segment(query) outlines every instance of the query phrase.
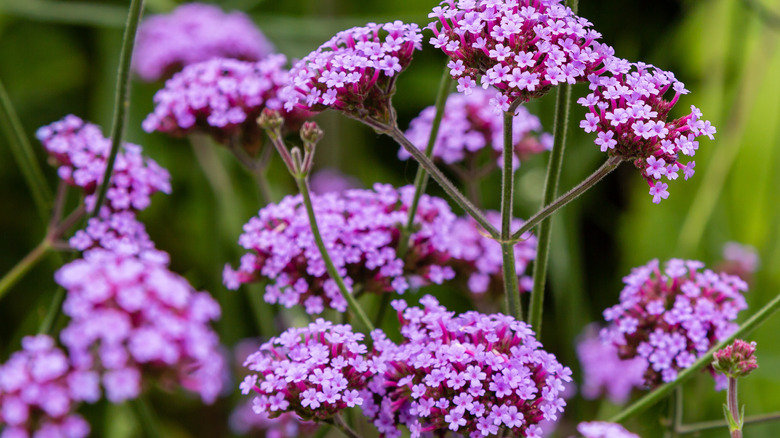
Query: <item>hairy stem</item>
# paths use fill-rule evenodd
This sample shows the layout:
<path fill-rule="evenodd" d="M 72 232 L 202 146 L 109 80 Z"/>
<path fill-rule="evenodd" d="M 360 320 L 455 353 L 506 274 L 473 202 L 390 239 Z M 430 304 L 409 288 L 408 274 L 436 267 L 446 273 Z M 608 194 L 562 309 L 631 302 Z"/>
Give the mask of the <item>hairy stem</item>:
<path fill-rule="evenodd" d="M 502 267 L 505 293 L 507 302 L 507 309 L 509 314 L 518 320 L 522 320 L 522 309 L 516 271 L 514 247 L 510 240 L 511 234 L 511 225 L 513 217 L 513 199 L 514 177 L 513 161 L 514 157 L 513 140 L 513 127 L 514 109 L 510 108 L 510 111 L 504 112 L 503 123 L 503 150 L 501 204 L 501 229 Z"/>
<path fill-rule="evenodd" d="M 737 427 L 730 430 L 732 438 L 742 438 L 742 425 L 740 419 L 740 411 L 738 401 L 738 385 L 737 378 L 729 376 L 728 380 L 727 397 L 728 413 Z"/>
<path fill-rule="evenodd" d="M 111 132 L 111 148 L 101 185 L 98 191 L 95 204 L 91 213 L 91 217 L 95 217 L 99 212 L 101 207 L 105 200 L 117 155 L 123 139 L 125 122 L 130 103 L 129 99 L 130 89 L 130 68 L 137 29 L 143 10 L 143 0 L 131 0 L 130 6 L 121 49 L 117 78 L 114 109 Z"/>
<path fill-rule="evenodd" d="M 678 426 L 677 432 L 680 434 L 688 434 L 697 433 L 706 430 L 721 428 L 726 428 L 730 425 L 724 420 L 716 420 L 714 421 L 710 421 L 694 423 Z M 743 425 L 775 421 L 780 420 L 780 411 L 772 413 L 757 415 L 744 418 Z"/>
<path fill-rule="evenodd" d="M 130 404 L 135 415 L 139 425 L 143 432 L 143 435 L 147 438 L 160 438 L 163 436 L 159 429 L 158 422 L 153 410 L 144 396 L 142 395 L 137 398 L 130 401 Z"/>

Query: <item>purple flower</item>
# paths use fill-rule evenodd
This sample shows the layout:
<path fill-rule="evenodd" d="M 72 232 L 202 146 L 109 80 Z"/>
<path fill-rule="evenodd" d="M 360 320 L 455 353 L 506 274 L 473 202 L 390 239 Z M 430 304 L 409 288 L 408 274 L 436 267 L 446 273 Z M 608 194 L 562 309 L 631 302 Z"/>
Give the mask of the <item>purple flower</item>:
<path fill-rule="evenodd" d="M 176 72 L 187 65 L 215 58 L 232 58 L 250 61 L 256 61 L 273 52 L 274 48 L 261 32 L 243 12 L 235 11 L 226 14 L 217 6 L 195 3 L 180 5 L 170 14 L 152 16 L 144 20 L 139 27 L 135 52 L 133 58 L 133 69 L 144 81 L 155 81 Z"/>
<path fill-rule="evenodd" d="M 415 438 L 426 432 L 440 434 L 453 430 L 464 436 L 498 435 L 499 427 L 509 429 L 513 436 L 536 436 L 538 424 L 544 420 L 555 420 L 566 404 L 562 396 L 566 382 L 571 381 L 571 371 L 559 363 L 553 355 L 543 351 L 528 325 L 503 314 L 485 315 L 472 311 L 457 316 L 443 307 L 430 295 L 419 300 L 425 308 L 408 307 L 401 301 L 393 302 L 401 322 L 404 340 L 399 346 L 389 342 L 379 331 L 373 334 L 377 356 L 373 361 L 383 363 L 384 371 L 375 376 L 364 393 L 364 413 L 375 423 L 384 437 L 397 437 L 401 435 L 398 425 L 405 424 Z M 425 393 L 415 389 L 418 385 L 425 385 Z"/>
<path fill-rule="evenodd" d="M 207 292 L 197 292 L 181 277 L 169 271 L 165 263 L 154 253 L 143 252 L 138 255 L 116 253 L 98 248 L 86 252 L 83 257 L 64 266 L 55 275 L 55 280 L 68 291 L 62 311 L 72 319 L 60 335 L 74 364 L 100 371 L 107 398 L 114 403 L 139 396 L 143 380 L 155 376 L 166 375 L 169 380 L 199 394 L 203 400 L 210 403 L 215 399 L 222 387 L 223 360 L 218 348 L 218 337 L 208 324 L 220 316 L 220 307 Z"/>
<path fill-rule="evenodd" d="M 231 430 L 238 435 L 245 435 L 255 433 L 260 433 L 259 436 L 263 436 L 271 438 L 296 438 L 313 433 L 317 428 L 317 424 L 307 421 L 301 421 L 294 413 L 285 413 L 273 418 L 271 418 L 267 412 L 255 413 L 251 402 L 246 402 L 238 405 L 231 414 L 229 421 Z"/>
<path fill-rule="evenodd" d="M 601 72 L 601 63 L 615 53 L 611 48 L 598 42 L 601 35 L 590 28 L 591 24 L 588 20 L 577 16 L 559 0 L 509 2 L 444 0 L 428 15 L 435 20 L 428 25 L 435 35 L 429 42 L 445 52 L 453 61 L 449 64 L 452 77 L 459 80 L 458 91 L 469 94 L 478 81 L 484 89 L 494 85 L 500 91 L 504 99 L 496 99 L 492 105 L 500 112 L 508 110 L 511 102 L 518 99 L 523 102 L 542 96 L 554 86 L 563 83 L 571 84 L 585 80 L 587 75 Z"/>
<path fill-rule="evenodd" d="M 639 436 L 626 430 L 622 425 L 615 423 L 595 421 L 593 422 L 586 422 L 580 423 L 577 427 L 577 431 L 582 434 L 584 438 L 640 438 Z"/>
<path fill-rule="evenodd" d="M 363 404 L 357 392 L 364 389 L 368 378 L 378 371 L 373 360 L 365 358 L 367 350 L 363 342 L 364 334 L 354 333 L 349 325 L 335 325 L 320 318 L 305 328 L 291 328 L 261 346 L 259 350 L 246 358 L 244 366 L 256 374 L 250 374 L 241 387 L 242 393 L 254 392 L 253 407 L 255 413 L 275 417 L 292 411 L 303 419 L 327 420 L 345 408 Z"/>
<path fill-rule="evenodd" d="M 6 363 L 0 365 L 0 424 L 4 425 L 2 437 L 55 436 L 65 436 L 75 438 L 84 438 L 89 435 L 90 427 L 83 418 L 73 413 L 78 403 L 85 401 L 91 403 L 97 401 L 100 397 L 99 378 L 97 374 L 82 367 L 74 367 L 64 353 L 56 347 L 53 339 L 46 335 L 23 337 L 21 350 L 13 353 Z"/>
<path fill-rule="evenodd" d="M 86 122 L 74 115 L 69 115 L 61 120 L 38 129 L 36 136 L 49 154 L 59 164 L 58 173 L 59 177 L 72 186 L 81 188 L 86 196 L 85 201 L 88 209 L 93 208 L 96 201 L 95 192 L 102 181 L 111 147 L 110 139 L 104 137 L 98 126 Z M 150 196 L 158 191 L 170 193 L 170 174 L 152 160 L 141 155 L 141 146 L 125 143 L 117 155 L 111 182 L 106 197 L 106 204 L 111 211 L 144 210 L 150 203 Z"/>
<path fill-rule="evenodd" d="M 363 291 L 378 293 L 401 293 L 410 288 L 410 283 L 438 283 L 453 278 L 455 273 L 447 264 L 448 231 L 456 218 L 444 200 L 427 196 L 421 198 L 415 221 L 416 230 L 410 237 L 410 246 L 403 260 L 398 258 L 396 253 L 401 227 L 405 225 L 414 190 L 411 186 L 396 189 L 388 185 L 376 184 L 373 190 L 349 190 L 340 194 L 334 193 L 313 196 L 314 210 L 323 239 L 336 267 L 350 287 L 360 285 Z M 239 244 L 249 251 L 242 258 L 237 270 L 225 266 L 224 281 L 228 288 L 237 289 L 243 282 L 268 281 L 265 291 L 265 301 L 290 307 L 303 304 L 309 314 L 319 314 L 326 306 L 344 312 L 348 304 L 328 274 L 311 232 L 311 227 L 300 196 L 288 196 L 279 203 L 266 206 L 245 225 Z"/>
<path fill-rule="evenodd" d="M 327 42 L 295 64 L 291 70 L 292 83 L 282 91 L 287 100 L 284 108 L 291 110 L 296 107 L 311 111 L 321 111 L 327 108 L 333 108 L 359 119 L 372 119 L 388 124 L 395 116 L 390 105 L 390 99 L 395 90 L 395 82 L 399 73 L 405 69 L 411 61 L 414 50 L 420 50 L 422 37 L 418 25 L 395 22 L 382 24 L 370 23 L 363 27 L 356 27 L 340 32 Z"/>
<path fill-rule="evenodd" d="M 333 168 L 323 168 L 313 173 L 310 178 L 310 188 L 313 193 L 322 194 L 333 192 L 341 192 L 356 188 L 360 188 L 362 184 L 357 178 L 344 174 L 337 169 Z"/>
<path fill-rule="evenodd" d="M 70 246 L 76 250 L 83 251 L 95 248 L 102 248 L 118 253 L 130 255 L 138 255 L 145 252 L 147 257 L 152 257 L 155 253 L 158 259 L 164 263 L 168 262 L 168 254 L 161 251 L 157 251 L 143 224 L 137 220 L 135 213 L 128 211 L 112 213 L 104 206 L 100 215 L 89 220 L 85 229 L 77 231 L 69 241 Z"/>
<path fill-rule="evenodd" d="M 620 295 L 620 303 L 604 311 L 604 317 L 611 324 L 600 332 L 602 340 L 614 345 L 620 358 L 625 360 L 637 358 L 643 360 L 647 365 L 644 377 L 646 386 L 654 387 L 674 379 L 679 371 L 688 367 L 710 348 L 733 333 L 737 327 L 735 321 L 739 312 L 747 307 L 743 294 L 748 285 L 738 277 L 709 270 L 698 271 L 705 266 L 700 262 L 687 260 L 671 259 L 666 264 L 662 272 L 657 260 L 635 269 L 624 280 L 625 286 Z"/>
<path fill-rule="evenodd" d="M 280 111 L 291 129 L 296 129 L 309 114 L 298 109 L 288 113 L 282 110 L 283 103 L 278 94 L 281 88 L 289 82 L 289 72 L 285 69 L 286 59 L 284 55 L 270 55 L 258 62 L 218 58 L 189 65 L 166 81 L 165 87 L 155 94 L 155 110 L 143 121 L 143 129 L 148 132 L 159 131 L 175 136 L 183 136 L 195 131 L 208 133 L 219 143 L 237 142 L 245 147 L 259 144 L 263 134 L 255 121 L 265 108 Z"/>
<path fill-rule="evenodd" d="M 641 358 L 623 360 L 619 358 L 617 349 L 612 343 L 605 343 L 600 340 L 595 326 L 586 327 L 585 336 L 578 342 L 577 351 L 583 374 L 582 395 L 587 399 L 594 399 L 603 394 L 613 403 L 621 404 L 627 401 L 633 388 L 641 388 L 644 384 L 644 375 L 647 368 L 647 362 Z"/>
<path fill-rule="evenodd" d="M 490 150 L 490 157 L 500 160 L 503 148 L 503 117 L 490 108 L 489 102 L 498 95 L 498 91 L 476 89 L 472 94 L 453 94 L 448 97 L 436 142 L 434 146 L 433 156 L 447 164 L 459 164 L 474 163 L 477 153 L 484 149 Z M 516 166 L 530 156 L 550 149 L 552 145 L 552 137 L 548 134 L 541 133 L 541 124 L 538 118 L 527 111 L 524 107 L 520 107 L 513 121 L 513 140 Z M 415 146 L 423 151 L 427 145 L 436 109 L 432 106 L 423 110 L 418 117 L 412 120 L 406 135 Z M 410 154 L 401 148 L 398 154 L 400 159 L 408 159 Z M 536 132 L 536 136 L 531 133 Z"/>
<path fill-rule="evenodd" d="M 693 156 L 698 148 L 697 137 L 708 136 L 711 140 L 716 130 L 709 122 L 701 119 L 701 112 L 693 106 L 689 115 L 670 121 L 667 116 L 681 95 L 688 93 L 683 84 L 675 79 L 674 74 L 643 63 L 630 63 L 624 59 L 612 58 L 604 62 L 609 74 L 588 76 L 592 93 L 577 102 L 589 109 L 580 125 L 587 132 L 597 132 L 598 136 L 594 143 L 600 146 L 602 152 L 628 160 L 632 160 L 650 186 L 654 204 L 669 196 L 667 189 L 668 185 L 660 181 L 664 176 L 671 181 L 678 178 L 678 171 L 682 170 L 686 180 L 693 175 L 694 161 L 684 165 L 679 160 L 681 155 Z M 675 96 L 670 100 L 663 98 L 671 88 Z"/>

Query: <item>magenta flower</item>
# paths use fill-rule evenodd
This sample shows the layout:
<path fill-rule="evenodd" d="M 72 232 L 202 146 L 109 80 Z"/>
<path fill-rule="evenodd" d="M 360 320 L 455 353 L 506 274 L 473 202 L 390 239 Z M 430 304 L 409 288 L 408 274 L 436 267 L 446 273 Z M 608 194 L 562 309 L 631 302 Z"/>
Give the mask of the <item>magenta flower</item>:
<path fill-rule="evenodd" d="M 478 80 L 483 89 L 493 85 L 502 93 L 491 103 L 500 112 L 507 111 L 514 100 L 525 102 L 543 95 L 556 85 L 583 81 L 588 75 L 602 72 L 602 62 L 613 55 L 613 49 L 596 41 L 602 36 L 590 28 L 591 23 L 575 14 L 559 0 L 524 1 L 472 0 L 464 1 L 444 0 L 428 15 L 435 20 L 427 26 L 434 34 L 429 43 L 445 52 L 451 59 L 449 65 L 451 76 L 458 81 L 458 91 L 469 94 L 477 87 Z"/>
<path fill-rule="evenodd" d="M 131 211 L 124 211 L 111 214 L 105 206 L 98 217 L 90 218 L 85 229 L 77 231 L 69 241 L 69 245 L 76 250 L 85 251 L 95 248 L 102 248 L 114 252 L 130 255 L 138 255 L 142 253 L 148 253 L 147 257 L 154 253 L 164 263 L 168 263 L 168 254 L 161 251 L 157 251 L 144 226 Z"/>
<path fill-rule="evenodd" d="M 388 185 L 376 184 L 373 190 L 355 190 L 313 196 L 312 201 L 321 234 L 335 265 L 349 287 L 360 285 L 363 291 L 378 293 L 402 293 L 414 285 L 433 283 L 439 284 L 454 277 L 455 273 L 447 264 L 448 232 L 455 218 L 446 201 L 424 195 L 420 201 L 415 220 L 415 231 L 411 234 L 409 249 L 402 261 L 396 253 L 401 227 L 405 225 L 414 191 L 412 185 L 398 189 Z M 309 314 L 320 314 L 326 306 L 344 312 L 348 304 L 328 274 L 318 249 L 300 196 L 288 196 L 279 203 L 266 206 L 244 226 L 244 231 L 238 243 L 249 252 L 244 255 L 237 270 L 226 266 L 223 275 L 225 286 L 236 290 L 243 282 L 267 281 L 265 300 L 270 303 L 279 303 L 289 307 L 303 304 Z"/>
<path fill-rule="evenodd" d="M 576 430 L 586 438 L 640 438 L 639 436 L 626 430 L 622 425 L 615 423 L 595 421 L 593 422 L 587 422 L 579 423 Z"/>
<path fill-rule="evenodd" d="M 620 359 L 617 348 L 613 344 L 603 342 L 598 336 L 598 332 L 594 324 L 587 327 L 584 336 L 577 344 L 577 352 L 583 375 L 582 394 L 585 399 L 595 399 L 603 394 L 613 403 L 622 404 L 627 401 L 633 389 L 644 387 L 644 377 L 648 364 L 645 359 L 638 357 L 627 360 Z"/>
<path fill-rule="evenodd" d="M 288 412 L 294 412 L 303 420 L 327 420 L 348 407 L 360 406 L 363 401 L 358 392 L 365 388 L 367 379 L 378 371 L 374 361 L 367 357 L 367 348 L 363 343 L 364 334 L 354 333 L 349 325 L 335 325 L 320 318 L 305 328 L 292 328 L 262 345 L 258 351 L 247 357 L 244 366 L 258 374 L 247 375 L 239 387 L 244 395 L 254 392 L 253 409 L 257 414 L 264 413 L 273 418 Z"/>
<path fill-rule="evenodd" d="M 251 62 L 220 58 L 189 65 L 166 82 L 165 87 L 156 93 L 154 99 L 156 105 L 153 113 L 149 114 L 142 124 L 146 132 L 160 131 L 175 136 L 184 136 L 193 132 L 203 132 L 209 134 L 219 143 L 237 142 L 244 147 L 261 143 L 262 133 L 256 122 L 264 108 L 278 110 L 293 130 L 310 114 L 298 110 L 288 113 L 282 110 L 283 103 L 278 94 L 281 88 L 289 82 L 289 72 L 285 69 L 286 59 L 284 55 L 271 55 L 258 62 Z"/>
<path fill-rule="evenodd" d="M 61 340 L 68 350 L 73 364 L 99 371 L 108 400 L 115 403 L 138 397 L 147 378 L 160 378 L 164 383 L 180 385 L 199 394 L 205 402 L 212 402 L 217 396 L 222 386 L 223 359 L 219 351 L 218 337 L 208 324 L 220 316 L 220 307 L 207 292 L 195 292 L 185 279 L 169 271 L 165 262 L 158 260 L 158 252 L 143 252 L 138 256 L 118 253 L 100 249 L 93 249 L 85 253 L 83 257 L 64 266 L 55 275 L 55 280 L 68 291 L 62 311 L 72 319 L 61 334 Z"/>
<path fill-rule="evenodd" d="M 80 416 L 73 413 L 79 403 L 85 401 L 91 403 L 97 401 L 100 397 L 99 377 L 96 373 L 83 368 L 74 368 L 64 353 L 56 347 L 53 339 L 46 335 L 23 337 L 21 351 L 14 352 L 6 363 L 0 365 L 0 422 L 3 438 L 26 437 L 55 437 L 84 438 L 88 436 L 90 431 L 89 424 Z"/>
<path fill-rule="evenodd" d="M 417 25 L 397 21 L 383 24 L 370 23 L 363 27 L 356 27 L 340 32 L 327 42 L 295 64 L 291 70 L 292 82 L 283 92 L 287 100 L 285 109 L 300 108 L 311 111 L 321 111 L 327 108 L 332 108 L 358 119 L 371 119 L 387 124 L 394 122 L 395 115 L 390 105 L 390 99 L 395 90 L 395 82 L 398 76 L 411 62 L 413 51 L 421 49 L 421 34 Z"/>
<path fill-rule="evenodd" d="M 597 132 L 595 143 L 600 146 L 601 151 L 626 160 L 632 160 L 649 185 L 654 204 L 669 196 L 667 184 L 661 181 L 664 177 L 669 180 L 676 180 L 681 172 L 686 180 L 694 174 L 695 161 L 684 164 L 680 162 L 681 155 L 693 156 L 700 145 L 696 137 L 707 136 L 711 139 L 717 130 L 707 121 L 701 119 L 701 113 L 694 105 L 690 114 L 674 120 L 668 120 L 669 113 L 682 94 L 687 94 L 684 84 L 676 80 L 673 74 L 643 63 L 630 63 L 623 59 L 613 58 L 605 62 L 609 75 L 589 75 L 591 93 L 577 102 L 590 110 L 580 125 L 586 132 Z M 668 101 L 664 97 L 671 88 L 675 95 Z"/>
<path fill-rule="evenodd" d="M 561 365 L 552 354 L 545 352 L 527 325 L 503 314 L 485 315 L 472 311 L 457 316 L 445 309 L 432 296 L 426 296 L 420 301 L 424 308 L 408 307 L 400 300 L 393 302 L 402 325 L 403 344 L 396 345 L 384 338 L 380 332 L 374 332 L 374 347 L 379 354 L 375 360 L 383 364 L 384 371 L 376 375 L 363 393 L 363 412 L 371 419 L 383 437 L 401 437 L 398 425 L 405 424 L 414 438 L 453 431 L 463 436 L 498 436 L 501 429 L 506 428 L 513 436 L 528 437 L 541 436 L 540 421 L 557 419 L 566 404 L 562 396 L 565 382 L 571 381 L 571 370 Z"/>
<path fill-rule="evenodd" d="M 218 6 L 196 3 L 179 5 L 171 14 L 150 16 L 139 25 L 135 52 L 133 58 L 133 69 L 144 81 L 154 81 L 172 74 L 184 67 L 191 64 L 216 58 L 232 58 L 250 61 L 256 61 L 273 52 L 274 48 L 262 33 L 244 13 L 235 11 L 226 14 Z"/>
<path fill-rule="evenodd" d="M 477 154 L 484 149 L 490 150 L 490 157 L 500 161 L 503 149 L 503 117 L 492 109 L 489 103 L 499 95 L 498 91 L 476 89 L 472 94 L 453 94 L 448 97 L 436 142 L 434 146 L 433 157 L 449 165 L 463 163 L 468 168 L 468 163 L 474 163 Z M 540 133 L 542 128 L 538 118 L 527 111 L 524 107 L 520 107 L 513 119 L 513 141 L 515 156 L 515 167 L 532 155 L 548 150 L 552 147 L 552 135 Z M 406 135 L 415 146 L 422 150 L 426 149 L 436 109 L 431 106 L 424 109 L 419 116 L 411 121 Z M 411 156 L 403 148 L 398 151 L 399 158 L 405 160 Z"/>
<path fill-rule="evenodd" d="M 698 271 L 704 266 L 701 262 L 672 259 L 665 264 L 665 269 L 661 271 L 657 260 L 635 269 L 624 280 L 625 286 L 620 295 L 620 303 L 604 311 L 604 317 L 611 324 L 600 332 L 603 341 L 611 343 L 617 348 L 619 356 L 624 360 L 639 358 L 646 362 L 645 385 L 651 387 L 675 380 L 679 371 L 689 367 L 712 347 L 735 331 L 738 327 L 735 321 L 739 312 L 747 307 L 743 294 L 748 285 L 738 277 L 708 270 Z"/>
<path fill-rule="evenodd" d="M 110 139 L 105 138 L 98 126 L 86 122 L 74 115 L 69 115 L 61 120 L 38 129 L 36 135 L 50 156 L 59 164 L 58 173 L 59 177 L 72 186 L 81 188 L 86 196 L 85 201 L 88 209 L 92 209 L 96 200 L 95 193 L 103 178 L 111 148 Z M 131 210 L 144 210 L 150 203 L 150 196 L 156 192 L 171 193 L 169 172 L 152 160 L 141 155 L 141 146 L 125 143 L 117 155 L 112 178 L 106 197 L 106 204 L 112 212 Z"/>

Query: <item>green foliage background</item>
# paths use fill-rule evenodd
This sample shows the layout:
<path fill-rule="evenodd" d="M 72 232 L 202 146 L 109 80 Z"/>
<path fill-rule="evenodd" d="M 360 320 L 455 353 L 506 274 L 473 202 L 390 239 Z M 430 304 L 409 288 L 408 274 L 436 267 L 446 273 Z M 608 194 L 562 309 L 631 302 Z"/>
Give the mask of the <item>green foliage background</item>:
<path fill-rule="evenodd" d="M 580 15 L 589 18 L 621 57 L 648 62 L 676 73 L 692 93 L 682 98 L 674 112 L 681 116 L 692 103 L 719 129 L 715 141 L 703 140 L 696 156 L 696 174 L 693 180 L 672 182 L 670 199 L 652 205 L 646 184 L 628 163 L 556 216 L 542 342 L 579 375 L 574 340 L 588 322 L 600 320 L 600 310 L 617 302 L 622 276 L 650 259 L 695 258 L 711 266 L 721 259 L 722 245 L 731 240 L 755 246 L 762 261 L 747 298 L 751 306 L 740 321 L 780 292 L 780 171 L 780 34 L 780 2 L 767 0 L 661 0 L 650 2 L 631 0 L 581 0 Z M 223 318 L 217 327 L 226 345 L 273 330 L 273 317 L 255 319 L 251 291 L 229 292 L 220 283 L 224 263 L 236 263 L 240 254 L 236 242 L 243 223 L 260 207 L 252 180 L 224 150 L 212 148 L 200 158 L 228 172 L 227 184 L 211 184 L 188 143 L 142 132 L 139 124 L 152 108 L 152 95 L 162 84 L 134 83 L 126 140 L 143 145 L 146 153 L 172 172 L 173 195 L 156 195 L 152 207 L 140 215 L 157 246 L 171 253 L 172 268 L 188 278 L 196 288 L 210 290 L 223 304 Z M 0 0 L 0 74 L 30 138 L 38 127 L 72 113 L 110 129 L 115 75 L 127 1 Z M 277 47 L 290 58 L 303 57 L 339 30 L 373 21 L 405 20 L 425 25 L 434 1 L 296 0 L 277 2 L 258 0 L 224 0 L 222 8 L 246 10 Z M 332 112 L 317 117 L 326 134 L 316 156 L 317 167 L 335 167 L 369 185 L 378 181 L 399 185 L 412 183 L 416 165 L 395 159 L 397 146 L 360 125 Z M 0 139 L 0 272 L 6 272 L 41 240 L 45 229 L 4 137 Z M 34 332 L 54 292 L 53 273 L 60 264 L 52 255 L 39 265 L 0 303 L 0 361 L 18 348 L 20 337 Z M 229 437 L 225 418 L 238 397 L 234 393 L 210 408 L 189 397 L 155 391 L 151 400 L 167 437 Z M 749 337 L 758 342 L 760 369 L 741 383 L 740 394 L 748 415 L 780 411 L 780 347 L 777 342 L 780 316 L 775 317 Z M 402 129 L 424 106 L 432 105 L 445 57 L 427 45 L 399 80 L 395 102 Z M 574 103 L 560 188 L 572 187 L 601 163 L 605 156 L 577 126 L 585 111 Z M 685 423 L 720 418 L 725 394 L 713 392 L 710 377 L 703 375 L 685 385 Z M 122 437 L 139 435 L 128 407 L 100 404 L 85 408 L 95 436 Z M 518 174 L 517 215 L 525 218 L 538 209 L 547 158 L 539 156 L 522 165 Z M 608 417 L 620 407 L 573 397 L 558 434 L 568 437 L 577 421 Z M 666 409 L 663 402 L 653 410 L 627 424 L 644 437 L 662 436 L 657 416 Z M 294 183 L 276 158 L 270 173 L 275 199 L 294 192 Z M 551 132 L 554 99 L 551 95 L 529 105 Z M 486 206 L 498 209 L 499 180 L 497 175 L 481 186 Z M 746 426 L 746 437 L 778 437 L 780 423 Z M 464 310 L 469 303 L 442 287 L 433 292 L 452 309 Z M 169 12 L 177 3 L 172 0 L 147 0 L 147 14 Z M 32 139 L 52 189 L 57 185 L 54 169 L 46 165 L 42 147 Z M 699 436 L 727 437 L 723 428 Z M 585 85 L 574 87 L 575 98 L 586 94 Z M 287 321 L 302 322 L 298 314 L 286 312 Z M 441 195 L 441 191 L 432 183 L 427 192 Z"/>

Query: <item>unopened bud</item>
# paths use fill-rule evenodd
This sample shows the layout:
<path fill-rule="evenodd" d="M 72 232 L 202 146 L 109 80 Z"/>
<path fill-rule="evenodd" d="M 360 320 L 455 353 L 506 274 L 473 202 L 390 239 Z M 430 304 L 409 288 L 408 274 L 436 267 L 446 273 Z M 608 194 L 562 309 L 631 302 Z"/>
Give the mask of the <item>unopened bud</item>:
<path fill-rule="evenodd" d="M 713 368 L 731 378 L 736 378 L 745 376 L 758 367 L 757 363 L 757 359 L 754 354 L 756 349 L 756 342 L 749 343 L 738 338 L 734 343 L 714 353 L 714 360 L 712 364 Z"/>
<path fill-rule="evenodd" d="M 265 108 L 260 115 L 257 120 L 258 125 L 263 129 L 272 132 L 276 132 L 283 126 L 284 120 L 278 111 L 267 108 Z"/>
<path fill-rule="evenodd" d="M 320 140 L 323 136 L 323 131 L 319 127 L 316 122 L 308 121 L 303 124 L 303 125 L 300 131 L 300 135 L 305 147 L 308 153 Z"/>

